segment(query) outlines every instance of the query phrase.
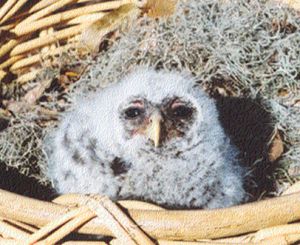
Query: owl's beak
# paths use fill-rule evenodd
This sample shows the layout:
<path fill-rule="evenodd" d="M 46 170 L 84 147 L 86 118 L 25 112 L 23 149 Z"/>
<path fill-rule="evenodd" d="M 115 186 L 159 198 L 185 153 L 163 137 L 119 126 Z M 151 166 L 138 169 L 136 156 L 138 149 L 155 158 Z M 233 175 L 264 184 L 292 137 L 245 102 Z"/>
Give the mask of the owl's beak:
<path fill-rule="evenodd" d="M 149 120 L 150 121 L 148 126 L 147 129 L 147 134 L 148 138 L 154 142 L 154 146 L 157 147 L 158 147 L 160 142 L 161 128 L 162 117 L 159 112 L 154 112 L 151 116 Z"/>

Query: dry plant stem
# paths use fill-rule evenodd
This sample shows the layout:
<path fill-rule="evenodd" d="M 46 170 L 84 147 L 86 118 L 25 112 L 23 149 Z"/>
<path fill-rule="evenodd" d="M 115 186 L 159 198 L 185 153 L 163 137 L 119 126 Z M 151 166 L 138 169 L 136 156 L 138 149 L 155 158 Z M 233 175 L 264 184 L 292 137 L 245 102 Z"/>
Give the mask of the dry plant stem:
<path fill-rule="evenodd" d="M 17 83 L 21 85 L 22 85 L 36 78 L 37 75 L 41 72 L 42 72 L 43 69 L 35 69 L 37 70 L 29 71 L 29 72 L 18 76 L 18 78 L 16 80 Z"/>
<path fill-rule="evenodd" d="M 269 238 L 258 243 L 253 243 L 256 245 L 289 245 L 294 244 L 299 241 L 300 241 L 300 235 L 298 234 L 290 234 L 292 235 L 281 236 L 277 236 Z"/>
<path fill-rule="evenodd" d="M 64 29 L 60 31 L 55 32 L 52 34 L 34 39 L 20 44 L 14 48 L 11 52 L 11 56 L 12 56 L 24 53 L 34 49 L 37 48 L 53 43 L 58 41 L 75 35 L 79 33 L 85 28 L 86 28 L 86 25 L 78 25 L 76 26 Z"/>
<path fill-rule="evenodd" d="M 23 244 L 22 242 L 18 242 L 12 239 L 8 239 L 2 238 L 0 236 L 0 244 L 3 245 L 23 245 Z"/>
<path fill-rule="evenodd" d="M 163 210 L 165 209 L 156 205 L 139 201 L 129 200 L 127 201 L 118 201 L 117 203 L 121 205 L 124 208 L 129 209 L 146 210 Z"/>
<path fill-rule="evenodd" d="M 78 203 L 82 205 L 86 205 L 90 208 L 96 213 L 99 218 L 105 220 L 108 228 L 112 231 L 113 235 L 119 239 L 123 244 L 134 245 L 134 244 L 139 245 L 137 244 L 150 245 L 155 245 L 139 228 L 136 224 L 127 217 L 119 207 L 106 197 L 96 196 L 96 195 L 91 198 L 85 196 L 81 196 Z"/>
<path fill-rule="evenodd" d="M 296 224 L 292 224 L 279 226 L 268 228 L 261 230 L 256 233 L 255 234 L 253 241 L 256 242 L 271 238 L 277 236 L 283 236 L 295 234 L 298 234 L 300 238 L 300 223 L 294 223 Z"/>
<path fill-rule="evenodd" d="M 0 21 L 1 19 L 0 23 L 3 21 L 1 20 L 3 17 L 15 3 L 17 0 L 7 0 L 5 4 L 0 8 Z"/>
<path fill-rule="evenodd" d="M 33 6 L 29 11 L 29 13 L 32 13 L 37 11 L 50 5 L 54 3 L 57 0 L 41 0 Z"/>
<path fill-rule="evenodd" d="M 94 13 L 86 15 L 82 15 L 75 18 L 67 22 L 66 24 L 70 25 L 84 23 L 89 23 L 87 22 L 91 23 L 100 19 L 104 17 L 106 14 L 102 12 L 98 12 L 100 13 Z"/>
<path fill-rule="evenodd" d="M 75 0 L 59 0 L 61 1 L 56 1 L 56 2 L 43 9 L 31 15 L 20 23 L 20 25 L 28 24 L 29 23 L 39 19 L 65 6 L 70 3 L 77 1 Z"/>
<path fill-rule="evenodd" d="M 18 0 L 15 5 L 11 8 L 3 18 L 0 23 L 2 23 L 7 20 L 15 14 L 28 0 Z"/>
<path fill-rule="evenodd" d="M 11 57 L 4 62 L 0 64 L 0 69 L 3 69 L 8 67 L 15 63 L 24 57 L 23 55 L 18 55 Z"/>
<path fill-rule="evenodd" d="M 13 40 L 15 39 L 8 41 L 7 43 L 1 46 L 0 51 L 0 58 L 2 57 L 14 48 L 19 42 L 18 40 Z"/>
<path fill-rule="evenodd" d="M 22 228 L 23 229 L 29 231 L 27 232 L 32 232 L 32 233 L 37 231 L 37 229 L 24 223 L 14 220 L 6 220 L 13 224 Z"/>
<path fill-rule="evenodd" d="M 47 57 L 56 55 L 68 50 L 76 47 L 76 43 L 73 43 L 71 46 L 71 44 L 56 48 L 57 49 L 47 51 L 46 53 L 42 54 L 38 54 L 27 57 L 23 59 L 17 59 L 10 68 L 11 71 L 14 71 L 31 65 L 40 62 L 43 58 L 47 58 Z M 23 58 L 23 56 L 13 56 L 13 58 L 15 57 L 19 57 Z M 0 66 L 0 70 L 2 67 L 2 63 Z"/>
<path fill-rule="evenodd" d="M 32 244 L 35 242 L 36 242 L 53 231 L 73 218 L 84 212 L 88 211 L 89 210 L 85 207 L 81 207 L 67 213 L 58 219 L 52 222 L 51 222 L 33 234 L 25 241 L 25 244 Z"/>
<path fill-rule="evenodd" d="M 211 241 L 207 241 L 191 242 L 175 241 L 158 240 L 158 245 L 238 245 L 241 243 L 226 243 Z M 250 243 L 249 243 L 246 245 L 254 245 Z"/>
<path fill-rule="evenodd" d="M 300 219 L 300 197 L 299 192 L 291 195 L 273 198 L 272 199 L 218 210 L 162 211 L 128 210 L 130 216 L 147 234 L 156 239 L 161 239 L 170 240 L 175 238 L 178 240 L 194 240 L 219 238 L 243 234 L 256 231 L 265 228 L 289 223 Z M 37 226 L 42 226 L 57 218 L 68 211 L 68 208 L 64 206 L 32 199 L 0 190 L 0 215 L 10 219 L 14 219 Z M 112 232 L 107 229 L 103 220 L 96 218 L 79 228 L 77 232 L 107 235 L 112 235 Z M 77 201 L 75 197 L 73 203 L 77 202 L 81 199 L 78 194 Z M 14 204 L 19 203 L 19 205 Z"/>
<path fill-rule="evenodd" d="M 10 31 L 14 28 L 16 24 L 14 23 L 10 24 L 8 24 L 0 27 L 0 30 L 3 30 Z"/>
<path fill-rule="evenodd" d="M 18 35 L 23 35 L 46 27 L 51 26 L 76 17 L 82 16 L 83 12 L 85 14 L 93 13 L 110 10 L 119 8 L 119 7 L 128 2 L 128 0 L 124 1 L 114 1 L 95 4 L 78 8 L 60 13 L 49 16 L 39 20 L 33 22 L 32 25 L 27 25 L 27 23 L 22 23 L 24 22 L 19 23 L 13 31 Z"/>
<path fill-rule="evenodd" d="M 29 235 L 29 233 L 27 233 L 3 221 L 3 219 L 0 219 L 0 234 L 6 237 L 15 238 L 13 239 L 22 240 L 20 241 L 27 239 Z"/>
<path fill-rule="evenodd" d="M 128 200 L 124 201 L 123 200 L 116 202 L 124 208 L 129 209 L 148 210 L 164 210 L 164 209 L 156 205 L 140 201 L 132 200 Z M 57 204 L 69 206 L 76 205 L 78 204 L 73 202 L 76 198 L 77 194 L 64 194 L 52 200 L 53 203 L 57 203 Z"/>
<path fill-rule="evenodd" d="M 89 210 L 88 210 L 86 211 L 81 213 L 81 214 L 70 221 L 65 225 L 58 229 L 58 230 L 54 232 L 50 235 L 44 240 L 42 241 L 46 244 L 55 244 L 67 235 L 69 234 L 88 221 L 95 217 L 95 213 Z"/>
<path fill-rule="evenodd" d="M 68 241 L 61 244 L 64 245 L 109 245 L 105 242 L 97 241 L 98 242 L 88 241 Z"/>

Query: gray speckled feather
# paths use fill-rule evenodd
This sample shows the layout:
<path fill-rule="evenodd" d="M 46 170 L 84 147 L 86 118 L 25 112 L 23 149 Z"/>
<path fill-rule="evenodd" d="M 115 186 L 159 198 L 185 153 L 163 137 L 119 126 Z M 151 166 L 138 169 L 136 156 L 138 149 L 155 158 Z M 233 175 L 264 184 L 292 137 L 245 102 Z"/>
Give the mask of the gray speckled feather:
<path fill-rule="evenodd" d="M 217 208 L 230 206 L 240 203 L 246 199 L 246 194 L 243 187 L 243 179 L 245 172 L 237 161 L 237 150 L 230 142 L 219 123 L 218 116 L 214 101 L 207 96 L 199 87 L 195 85 L 192 78 L 175 72 L 156 71 L 145 68 L 139 68 L 119 82 L 91 95 L 88 99 L 83 99 L 74 105 L 74 109 L 66 114 L 58 128 L 51 133 L 45 143 L 47 149 L 49 161 L 48 174 L 58 192 L 63 193 L 75 192 L 80 193 L 94 193 L 105 194 L 115 200 L 131 198 L 149 201 L 168 207 L 209 208 Z M 149 126 L 152 122 L 152 115 L 159 112 L 160 133 L 159 147 L 155 147 L 147 135 Z"/>

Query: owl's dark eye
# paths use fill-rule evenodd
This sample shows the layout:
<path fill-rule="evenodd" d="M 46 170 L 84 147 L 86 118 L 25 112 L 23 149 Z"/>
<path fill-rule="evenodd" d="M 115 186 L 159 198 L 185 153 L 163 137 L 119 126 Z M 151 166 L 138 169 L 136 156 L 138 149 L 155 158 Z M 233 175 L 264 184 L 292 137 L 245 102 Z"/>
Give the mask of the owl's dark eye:
<path fill-rule="evenodd" d="M 132 119 L 136 118 L 144 113 L 144 110 L 141 108 L 136 107 L 132 107 L 125 110 L 125 112 L 126 118 L 131 119 Z"/>
<path fill-rule="evenodd" d="M 193 113 L 193 109 L 190 107 L 184 105 L 181 105 L 177 106 L 171 109 L 170 113 L 173 118 L 185 119 L 191 117 L 192 113 Z"/>

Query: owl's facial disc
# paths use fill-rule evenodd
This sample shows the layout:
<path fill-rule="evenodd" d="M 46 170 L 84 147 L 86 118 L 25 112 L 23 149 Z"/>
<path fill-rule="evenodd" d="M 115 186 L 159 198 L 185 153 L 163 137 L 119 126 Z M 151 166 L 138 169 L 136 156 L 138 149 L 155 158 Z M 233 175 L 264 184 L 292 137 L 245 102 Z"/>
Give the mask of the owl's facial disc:
<path fill-rule="evenodd" d="M 175 97 L 176 98 L 166 99 L 160 104 L 156 104 L 140 99 L 133 99 L 123 111 L 123 117 L 125 120 L 125 129 L 131 139 L 137 135 L 144 136 L 146 139 L 151 141 L 156 148 L 168 143 L 169 140 L 184 136 L 189 127 L 192 123 L 194 118 L 194 109 L 191 104 L 191 103 L 183 101 L 179 98 Z"/>

